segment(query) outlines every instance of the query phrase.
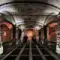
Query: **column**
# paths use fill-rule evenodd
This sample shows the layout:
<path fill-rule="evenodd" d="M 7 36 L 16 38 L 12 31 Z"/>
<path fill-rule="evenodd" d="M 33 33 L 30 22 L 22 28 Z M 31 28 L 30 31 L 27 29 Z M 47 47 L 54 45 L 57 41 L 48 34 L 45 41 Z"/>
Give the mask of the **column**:
<path fill-rule="evenodd" d="M 16 27 L 17 26 L 13 25 L 13 39 L 16 43 Z"/>
<path fill-rule="evenodd" d="M 2 41 L 2 36 L 1 25 L 0 27 L 0 54 L 4 53 L 3 52 L 3 48 Z"/>
<path fill-rule="evenodd" d="M 60 21 L 58 21 L 57 26 L 58 24 L 56 35 L 57 33 L 57 37 L 56 46 L 56 51 L 59 55 L 60 53 Z"/>
<path fill-rule="evenodd" d="M 44 44 L 47 44 L 47 29 L 45 25 L 44 28 Z"/>

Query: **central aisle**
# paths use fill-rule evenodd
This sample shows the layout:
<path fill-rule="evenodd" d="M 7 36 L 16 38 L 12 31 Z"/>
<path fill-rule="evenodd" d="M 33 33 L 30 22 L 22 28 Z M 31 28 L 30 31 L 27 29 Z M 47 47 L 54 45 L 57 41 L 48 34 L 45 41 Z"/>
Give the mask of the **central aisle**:
<path fill-rule="evenodd" d="M 23 43 L 19 46 L 18 46 L 10 52 L 4 56 L 1 60 L 59 60 L 59 58 L 53 53 L 51 52 L 53 51 L 51 51 L 46 47 L 44 45 L 40 44 L 37 42 L 30 41 L 26 43 Z"/>

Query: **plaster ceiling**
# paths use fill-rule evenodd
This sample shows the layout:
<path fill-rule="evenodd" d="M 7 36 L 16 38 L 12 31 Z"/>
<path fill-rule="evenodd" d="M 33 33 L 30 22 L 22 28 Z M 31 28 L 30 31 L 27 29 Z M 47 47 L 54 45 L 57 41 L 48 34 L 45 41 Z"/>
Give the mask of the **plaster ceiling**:
<path fill-rule="evenodd" d="M 21 3 L 8 4 L 0 6 L 0 12 L 4 13 L 3 12 L 3 11 L 7 11 L 11 13 L 12 15 L 16 17 L 17 15 L 20 19 L 16 19 L 15 17 L 15 21 L 16 21 L 20 20 L 21 22 L 21 19 L 23 20 L 24 24 L 28 27 L 33 27 L 37 25 L 42 25 L 40 27 L 44 25 L 45 20 L 47 16 L 48 15 L 52 13 L 54 14 L 52 15 L 57 15 L 60 11 L 59 5 L 60 5 L 60 4 L 59 4 L 60 0 L 56 1 L 58 0 L 36 0 L 38 1 L 35 0 L 31 3 L 27 2 L 29 3 L 22 3 L 21 2 L 22 1 L 24 2 L 24 0 L 22 0 L 20 0 L 20 2 Z M 6 3 L 11 1 L 15 1 L 13 0 L 8 0 L 10 1 L 6 0 L 3 0 L 5 1 L 1 0 L 0 4 Z M 40 1 L 39 2 L 41 3 L 36 3 L 36 2 Z M 25 0 L 25 1 L 26 2 L 29 0 Z M 35 1 L 36 1 L 35 4 L 34 1 Z M 42 4 L 42 2 L 43 2 L 43 3 Z M 18 0 L 17 0 L 17 1 L 18 1 Z"/>

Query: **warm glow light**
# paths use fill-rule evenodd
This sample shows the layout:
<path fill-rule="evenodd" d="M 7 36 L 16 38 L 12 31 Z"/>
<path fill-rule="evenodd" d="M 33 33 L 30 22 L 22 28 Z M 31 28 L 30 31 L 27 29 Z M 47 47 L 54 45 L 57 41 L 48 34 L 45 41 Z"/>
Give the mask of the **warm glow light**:
<path fill-rule="evenodd" d="M 28 31 L 27 29 L 25 33 L 28 38 L 28 40 L 32 40 L 33 35 L 34 37 L 35 32 L 36 31 L 32 29 L 28 29 Z"/>
<path fill-rule="evenodd" d="M 27 34 L 28 37 L 32 37 L 33 36 L 33 32 L 32 31 L 28 31 Z"/>
<path fill-rule="evenodd" d="M 28 36 L 28 40 L 31 40 L 34 33 L 32 32 L 34 31 L 27 31 L 27 34 L 26 35 Z"/>

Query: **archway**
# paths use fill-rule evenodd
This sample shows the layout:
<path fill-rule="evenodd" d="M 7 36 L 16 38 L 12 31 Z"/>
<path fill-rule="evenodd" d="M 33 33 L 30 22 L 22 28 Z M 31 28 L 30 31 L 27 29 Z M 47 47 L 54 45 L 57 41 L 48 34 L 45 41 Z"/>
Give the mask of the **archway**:
<path fill-rule="evenodd" d="M 26 30 L 25 29 L 25 34 L 28 38 L 28 40 L 32 40 L 32 39 L 34 36 L 36 40 L 37 39 L 37 35 L 38 35 L 36 30 L 30 28 Z"/>
<path fill-rule="evenodd" d="M 12 34 L 13 29 L 11 28 L 13 28 L 12 24 L 11 24 L 8 22 L 1 22 L 0 25 L 1 30 L 2 34 L 1 36 L 2 40 L 3 43 L 9 41 L 13 39 L 13 32 Z"/>
<path fill-rule="evenodd" d="M 57 25 L 58 27 L 57 22 L 53 22 L 51 23 L 47 26 L 47 40 L 52 42 L 56 42 L 56 37 Z"/>

